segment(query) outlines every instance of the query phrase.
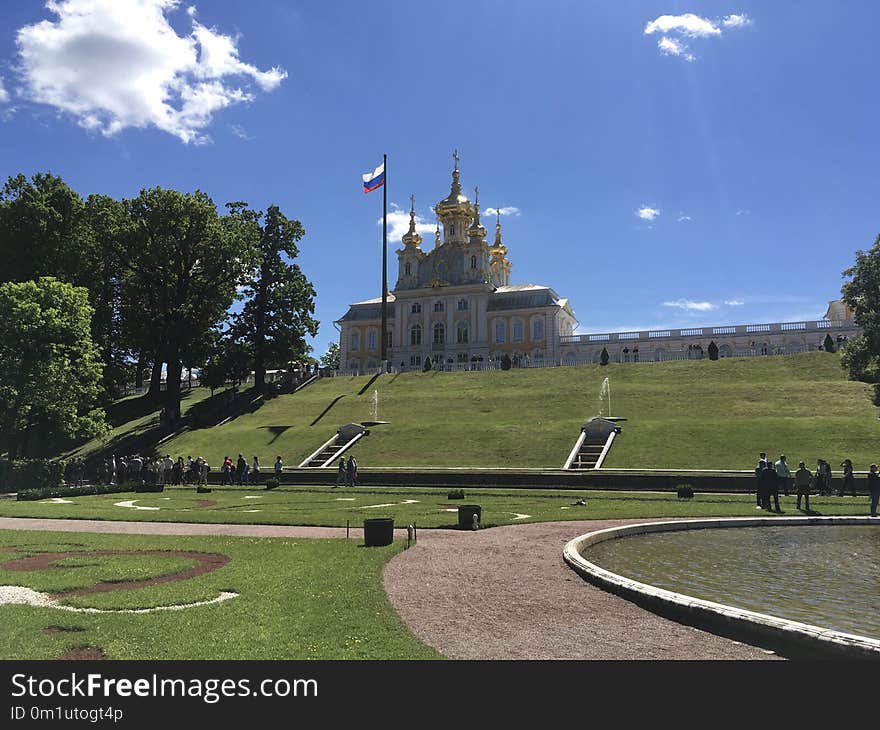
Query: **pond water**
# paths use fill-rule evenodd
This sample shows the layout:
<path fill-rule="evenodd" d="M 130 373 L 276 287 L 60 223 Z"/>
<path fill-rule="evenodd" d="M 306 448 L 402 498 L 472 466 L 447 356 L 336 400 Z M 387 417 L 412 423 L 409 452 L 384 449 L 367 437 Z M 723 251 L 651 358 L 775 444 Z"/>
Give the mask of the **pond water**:
<path fill-rule="evenodd" d="M 608 570 L 641 582 L 694 597 L 844 632 L 880 639 L 880 525 L 816 525 L 812 526 L 776 526 L 706 529 L 639 535 L 611 540 L 586 548 L 583 553 L 584 558 Z"/>

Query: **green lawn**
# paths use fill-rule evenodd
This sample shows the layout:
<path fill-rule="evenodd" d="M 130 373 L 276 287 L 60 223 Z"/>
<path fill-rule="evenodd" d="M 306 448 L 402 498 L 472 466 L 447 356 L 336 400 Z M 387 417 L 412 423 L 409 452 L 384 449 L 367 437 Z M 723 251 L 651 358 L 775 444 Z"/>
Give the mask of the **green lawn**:
<path fill-rule="evenodd" d="M 215 488 L 211 494 L 196 494 L 194 489 L 169 488 L 162 494 L 138 494 L 130 493 L 69 498 L 72 504 L 35 501 L 0 500 L 0 516 L 147 521 L 336 526 L 361 528 L 365 518 L 393 517 L 396 525 L 402 527 L 412 523 L 424 527 L 457 527 L 457 506 L 461 503 L 482 505 L 484 526 L 560 520 L 653 517 L 753 516 L 766 514 L 756 510 L 754 496 L 749 494 L 697 494 L 692 500 L 678 500 L 674 493 L 645 492 L 558 491 L 518 489 L 465 490 L 466 498 L 463 502 L 446 498 L 447 490 L 423 488 L 291 488 L 270 491 L 233 488 Z M 868 497 L 813 497 L 810 506 L 818 514 L 862 515 L 868 513 Z M 781 509 L 788 515 L 805 514 L 795 510 L 795 497 L 780 497 Z M 134 500 L 134 506 L 159 509 L 138 509 L 116 505 Z M 583 507 L 574 503 L 581 497 L 587 502 Z"/>
<path fill-rule="evenodd" d="M 225 602 L 179 610 L 138 614 L 69 612 L 58 608 L 0 604 L 0 655 L 5 660 L 52 659 L 80 646 L 100 647 L 109 659 L 431 659 L 440 655 L 414 638 L 390 605 L 382 586 L 382 567 L 403 546 L 400 542 L 385 548 L 363 549 L 360 539 L 318 540 L 122 536 L 37 532 L 0 531 L 0 582 L 0 586 L 25 586 L 45 593 L 91 586 L 103 580 L 134 580 L 173 573 L 194 565 L 196 561 L 158 555 L 89 555 L 94 550 L 193 551 L 226 555 L 231 561 L 214 572 L 189 579 L 136 589 L 128 588 L 62 599 L 64 605 L 105 609 L 139 609 L 209 600 L 228 590 L 239 595 Z M 3 567 L 8 561 L 43 552 L 86 552 L 63 560 L 50 570 L 13 571 Z M 24 552 L 7 552 L 12 547 Z"/>
<path fill-rule="evenodd" d="M 378 391 L 379 419 L 390 423 L 375 426 L 354 450 L 360 466 L 467 467 L 561 467 L 584 421 L 598 414 L 601 381 L 610 378 L 613 415 L 627 418 L 605 465 L 609 467 L 692 469 L 749 469 L 762 449 L 773 455 L 784 452 L 794 466 L 802 458 L 814 467 L 818 456 L 835 466 L 850 457 L 861 471 L 876 459 L 880 424 L 866 384 L 848 381 L 836 354 L 817 352 L 791 356 L 536 369 L 464 373 L 420 372 L 381 376 L 367 388 L 369 377 L 324 379 L 295 394 L 276 397 L 255 411 L 216 428 L 191 430 L 158 446 L 162 454 L 204 456 L 216 467 L 225 454 L 258 455 L 265 468 L 280 454 L 287 466 L 295 466 L 335 433 L 340 424 L 370 420 L 373 392 Z"/>

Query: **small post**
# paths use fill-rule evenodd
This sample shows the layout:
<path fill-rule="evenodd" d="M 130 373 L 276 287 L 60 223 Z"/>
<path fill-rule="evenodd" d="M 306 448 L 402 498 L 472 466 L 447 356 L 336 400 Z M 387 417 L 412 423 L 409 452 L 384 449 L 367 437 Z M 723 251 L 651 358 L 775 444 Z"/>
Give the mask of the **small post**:
<path fill-rule="evenodd" d="M 350 522 L 347 518 L 346 523 L 346 539 L 349 539 L 349 532 Z"/>

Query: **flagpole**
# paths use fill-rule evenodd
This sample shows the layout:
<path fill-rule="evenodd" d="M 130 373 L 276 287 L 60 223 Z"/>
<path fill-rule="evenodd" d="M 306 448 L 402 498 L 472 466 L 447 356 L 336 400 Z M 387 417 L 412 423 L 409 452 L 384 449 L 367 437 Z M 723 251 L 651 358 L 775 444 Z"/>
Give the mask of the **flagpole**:
<path fill-rule="evenodd" d="M 384 177 L 383 194 L 383 237 L 382 260 L 382 283 L 381 328 L 380 333 L 381 343 L 380 352 L 381 356 L 382 368 L 386 368 L 385 362 L 387 358 L 386 345 L 386 339 L 387 317 L 386 311 L 387 299 L 387 185 L 388 181 L 387 160 L 387 154 L 383 154 Z"/>

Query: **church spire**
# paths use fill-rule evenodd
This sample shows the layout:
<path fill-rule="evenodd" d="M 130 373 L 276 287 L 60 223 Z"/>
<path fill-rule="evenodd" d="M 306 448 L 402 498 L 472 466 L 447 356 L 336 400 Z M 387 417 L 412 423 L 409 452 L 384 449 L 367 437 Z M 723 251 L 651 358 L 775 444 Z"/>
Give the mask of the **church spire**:
<path fill-rule="evenodd" d="M 409 231 L 401 238 L 406 247 L 412 246 L 417 248 L 420 245 L 422 238 L 416 229 L 414 206 L 414 195 L 411 195 L 411 205 Z"/>
<path fill-rule="evenodd" d="M 436 219 L 435 242 L 435 248 L 437 248 L 441 245 L 441 241 L 440 222 L 439 215 L 437 215 Z"/>
<path fill-rule="evenodd" d="M 501 227 L 500 218 L 501 216 L 500 209 L 496 212 L 497 214 L 495 232 L 495 240 L 494 245 L 497 247 L 503 246 L 501 235 Z"/>
<path fill-rule="evenodd" d="M 484 242 L 486 233 L 485 227 L 481 224 L 478 198 L 479 194 L 479 189 L 477 186 L 474 191 L 475 193 L 475 201 L 473 205 L 474 214 L 473 215 L 473 220 L 468 230 L 469 235 L 472 243 Z"/>

